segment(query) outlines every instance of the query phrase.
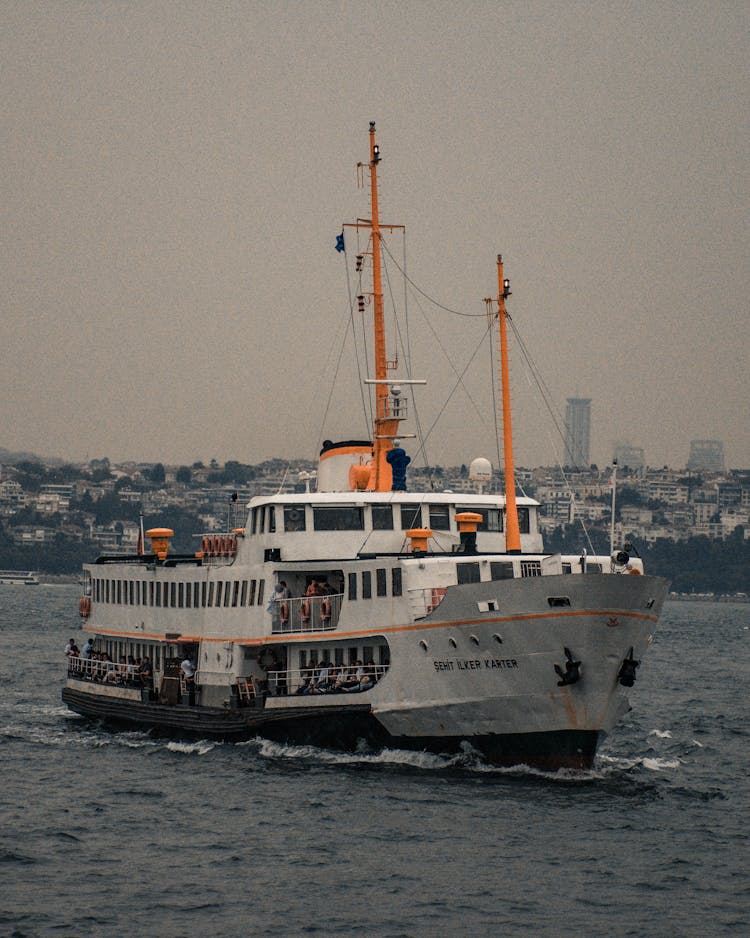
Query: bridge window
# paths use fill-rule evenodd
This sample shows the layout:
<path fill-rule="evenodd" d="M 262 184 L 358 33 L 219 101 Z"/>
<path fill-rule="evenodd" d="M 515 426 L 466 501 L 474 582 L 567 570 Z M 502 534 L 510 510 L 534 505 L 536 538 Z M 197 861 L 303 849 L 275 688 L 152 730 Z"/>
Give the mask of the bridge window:
<path fill-rule="evenodd" d="M 372 512 L 372 524 L 373 530 L 393 530 L 393 510 L 391 505 L 374 505 L 371 510 Z"/>
<path fill-rule="evenodd" d="M 517 508 L 519 528 L 521 534 L 528 534 L 530 530 L 530 523 L 529 510 L 526 506 Z"/>
<path fill-rule="evenodd" d="M 321 531 L 364 530 L 364 509 L 352 506 L 342 506 L 340 507 L 317 507 L 313 508 L 314 524 L 314 530 Z"/>
<path fill-rule="evenodd" d="M 376 571 L 376 592 L 378 597 L 382 597 L 387 595 L 387 571 L 379 567 Z"/>
<path fill-rule="evenodd" d="M 392 570 L 392 595 L 399 598 L 402 594 L 402 572 L 400 567 L 394 567 Z"/>
<path fill-rule="evenodd" d="M 356 573 L 348 573 L 348 600 L 357 600 L 357 578 Z"/>
<path fill-rule="evenodd" d="M 304 506 L 296 505 L 286 505 L 283 507 L 284 523 L 284 529 L 288 532 L 306 531 L 305 511 Z"/>
<path fill-rule="evenodd" d="M 371 599 L 372 595 L 371 572 L 369 571 L 362 571 L 362 599 Z"/>
<path fill-rule="evenodd" d="M 482 521 L 478 526 L 478 531 L 503 532 L 503 513 L 501 509 L 470 506 L 471 507 L 464 507 L 456 506 L 456 513 L 467 512 L 476 513 L 482 515 Z"/>
<path fill-rule="evenodd" d="M 406 530 L 414 528 L 418 528 L 422 526 L 421 513 L 421 505 L 412 505 L 402 504 L 400 507 L 401 529 Z"/>
<path fill-rule="evenodd" d="M 184 585 L 182 582 L 178 584 L 178 602 L 177 604 L 179 608 L 182 608 L 184 604 Z"/>
<path fill-rule="evenodd" d="M 248 599 L 247 603 L 249 606 L 254 604 L 255 600 L 256 584 L 256 579 L 251 579 L 249 587 Z"/>
<path fill-rule="evenodd" d="M 445 505 L 429 505 L 429 527 L 434 530 L 450 530 L 449 507 L 446 503 Z"/>

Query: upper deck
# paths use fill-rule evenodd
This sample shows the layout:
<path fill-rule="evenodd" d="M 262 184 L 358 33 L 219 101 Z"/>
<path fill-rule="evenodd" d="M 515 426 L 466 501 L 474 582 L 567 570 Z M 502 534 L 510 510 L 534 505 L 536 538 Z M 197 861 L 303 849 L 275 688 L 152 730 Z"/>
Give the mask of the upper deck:
<path fill-rule="evenodd" d="M 274 549 L 284 561 L 327 559 L 354 559 L 365 554 L 397 554 L 410 551 L 407 530 L 418 528 L 431 530 L 429 551 L 455 553 L 461 543 L 456 513 L 471 511 L 483 516 L 477 532 L 477 550 L 481 552 L 502 553 L 506 548 L 505 525 L 505 500 L 503 496 L 447 492 L 419 493 L 397 492 L 324 492 L 287 495 L 257 496 L 251 500 L 242 552 L 246 551 L 248 559 Z M 517 498 L 522 553 L 540 553 L 543 549 L 537 516 L 538 502 L 529 498 Z"/>

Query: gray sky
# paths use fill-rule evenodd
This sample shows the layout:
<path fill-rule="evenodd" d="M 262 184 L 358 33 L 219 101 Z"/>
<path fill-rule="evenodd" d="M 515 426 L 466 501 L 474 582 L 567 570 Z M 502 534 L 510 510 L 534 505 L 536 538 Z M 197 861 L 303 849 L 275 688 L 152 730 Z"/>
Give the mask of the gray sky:
<path fill-rule="evenodd" d="M 592 397 L 592 460 L 606 463 L 615 439 L 642 445 L 650 465 L 684 466 L 691 438 L 722 438 L 730 467 L 750 467 L 748 188 L 748 4 L 741 2 L 281 2 L 5 2 L 0 7 L 3 155 L 2 347 L 0 445 L 78 460 L 86 455 L 177 462 L 315 456 L 323 437 L 351 438 L 366 432 L 351 367 L 337 381 L 325 429 L 322 423 L 348 305 L 344 261 L 332 248 L 342 222 L 368 213 L 353 166 L 368 157 L 367 122 L 378 123 L 382 221 L 406 224 L 409 274 L 424 291 L 450 308 L 479 314 L 496 285 L 495 255 L 502 252 L 513 289 L 510 312 L 562 412 L 568 395 Z M 463 369 L 480 341 L 484 321 L 455 317 L 409 298 L 414 373 L 431 379 L 417 397 L 424 426 L 430 426 L 455 380 L 432 331 L 437 331 L 456 368 Z M 487 432 L 464 394 L 455 394 L 427 447 L 432 462 L 454 464 L 496 454 Z M 554 430 L 515 353 L 512 375 L 517 464 L 554 462 Z M 478 405 L 489 408 L 487 352 L 476 357 L 466 380 Z"/>

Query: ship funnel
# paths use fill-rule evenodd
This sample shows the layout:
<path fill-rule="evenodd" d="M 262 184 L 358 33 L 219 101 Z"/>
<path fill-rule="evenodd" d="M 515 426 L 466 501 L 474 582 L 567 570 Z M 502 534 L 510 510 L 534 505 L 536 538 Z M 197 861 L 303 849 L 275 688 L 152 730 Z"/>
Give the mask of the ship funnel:
<path fill-rule="evenodd" d="M 371 441 L 352 440 L 337 442 L 326 440 L 320 452 L 317 481 L 317 492 L 337 492 L 372 490 L 372 473 L 373 445 Z"/>

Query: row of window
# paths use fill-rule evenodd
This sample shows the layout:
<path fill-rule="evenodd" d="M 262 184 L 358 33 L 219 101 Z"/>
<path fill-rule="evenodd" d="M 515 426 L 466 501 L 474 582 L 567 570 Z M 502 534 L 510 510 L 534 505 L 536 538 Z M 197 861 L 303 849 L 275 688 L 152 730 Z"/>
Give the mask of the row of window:
<path fill-rule="evenodd" d="M 170 582 L 94 578 L 91 584 L 94 602 L 107 604 L 175 608 L 240 607 L 263 604 L 265 580 L 233 580 L 210 582 Z"/>
<path fill-rule="evenodd" d="M 312 522 L 314 531 L 366 530 L 366 510 L 370 513 L 372 530 L 406 530 L 422 527 L 426 524 L 433 531 L 450 531 L 451 514 L 469 511 L 481 514 L 483 519 L 479 526 L 479 531 L 503 532 L 504 514 L 500 508 L 469 508 L 444 504 L 417 505 L 396 503 L 385 505 L 373 505 L 368 508 L 353 506 L 312 506 Z M 283 529 L 286 533 L 307 531 L 307 517 L 304 505 L 269 505 L 253 508 L 251 522 L 251 533 L 277 533 L 277 514 L 283 514 Z M 518 510 L 520 533 L 529 533 L 529 509 L 521 506 Z"/>
<path fill-rule="evenodd" d="M 358 591 L 362 599 L 371 599 L 373 594 L 373 584 L 372 571 L 365 570 L 360 573 L 349 573 L 347 583 L 348 590 L 347 595 L 348 600 L 358 600 Z M 388 571 L 384 568 L 376 568 L 375 573 L 375 584 L 376 596 L 383 597 L 388 596 Z M 402 596 L 402 571 L 400 567 L 392 567 L 391 572 L 391 596 L 398 597 Z M 357 589 L 361 586 L 361 592 Z"/>
<path fill-rule="evenodd" d="M 360 660 L 364 665 L 371 664 L 386 666 L 390 665 L 390 650 L 388 646 L 382 644 L 375 646 L 366 646 L 337 647 L 333 648 L 332 664 L 339 667 L 344 665 L 353 666 Z M 330 657 L 332 650 L 328 647 L 320 649 L 314 648 L 299 648 L 298 653 L 298 665 L 300 669 L 314 667 L 326 657 Z"/>

